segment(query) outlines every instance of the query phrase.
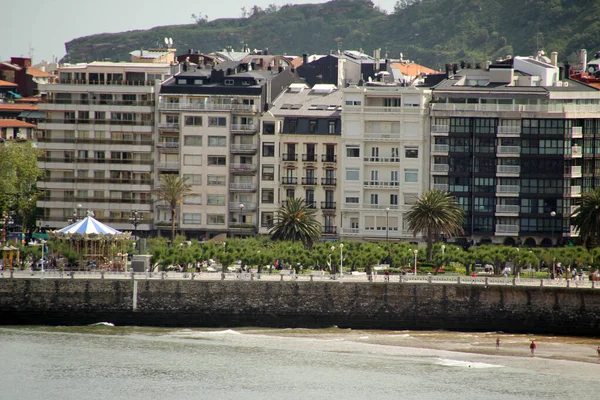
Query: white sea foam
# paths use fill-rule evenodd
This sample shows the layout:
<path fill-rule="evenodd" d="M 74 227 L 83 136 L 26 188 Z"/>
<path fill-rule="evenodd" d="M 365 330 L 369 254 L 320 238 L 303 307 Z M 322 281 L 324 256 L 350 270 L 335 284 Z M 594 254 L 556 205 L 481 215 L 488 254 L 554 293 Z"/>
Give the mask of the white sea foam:
<path fill-rule="evenodd" d="M 500 368 L 504 366 L 500 365 L 490 364 L 485 363 L 465 361 L 456 360 L 439 358 L 438 357 L 437 362 L 438 365 L 453 367 L 468 368 L 482 369 L 483 368 Z"/>
<path fill-rule="evenodd" d="M 107 326 L 114 327 L 114 324 L 109 322 L 97 322 L 99 323 L 90 324 L 90 326 Z"/>

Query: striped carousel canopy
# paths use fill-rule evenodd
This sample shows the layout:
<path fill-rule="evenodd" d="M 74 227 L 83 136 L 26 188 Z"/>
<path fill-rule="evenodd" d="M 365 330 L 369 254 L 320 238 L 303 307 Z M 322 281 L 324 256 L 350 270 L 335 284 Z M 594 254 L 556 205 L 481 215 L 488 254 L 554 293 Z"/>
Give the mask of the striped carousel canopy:
<path fill-rule="evenodd" d="M 66 227 L 58 231 L 58 233 L 69 234 L 88 234 L 111 235 L 115 235 L 123 233 L 109 226 L 98 221 L 92 217 L 89 216 L 84 219 Z"/>

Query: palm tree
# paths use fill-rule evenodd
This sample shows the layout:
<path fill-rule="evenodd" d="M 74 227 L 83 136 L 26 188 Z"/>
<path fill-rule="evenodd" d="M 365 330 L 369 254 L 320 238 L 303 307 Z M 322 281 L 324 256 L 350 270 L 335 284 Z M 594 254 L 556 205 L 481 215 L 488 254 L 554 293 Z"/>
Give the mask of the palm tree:
<path fill-rule="evenodd" d="M 274 220 L 274 225 L 269 232 L 274 240 L 278 240 L 301 241 L 307 248 L 311 248 L 315 241 L 320 238 L 321 224 L 315 218 L 316 210 L 308 207 L 304 199 L 298 198 L 288 198 L 277 214 Z"/>
<path fill-rule="evenodd" d="M 165 174 L 160 176 L 160 186 L 154 191 L 159 200 L 166 201 L 170 207 L 171 215 L 171 241 L 173 241 L 175 236 L 175 216 L 179 206 L 185 198 L 192 195 L 192 186 L 186 183 L 187 178 L 181 178 L 175 174 Z"/>
<path fill-rule="evenodd" d="M 461 207 L 451 195 L 447 192 L 434 189 L 422 195 L 406 214 L 406 218 L 409 228 L 413 233 L 415 238 L 419 232 L 424 233 L 427 241 L 427 250 L 426 255 L 427 261 L 432 261 L 432 248 L 434 240 L 440 235 L 444 235 L 448 237 L 460 234 L 464 231 L 462 226 L 465 215 Z"/>
<path fill-rule="evenodd" d="M 588 239 L 595 239 L 595 243 L 597 244 L 600 237 L 600 187 L 598 189 L 584 193 L 582 197 L 582 201 L 581 205 L 577 206 L 572 215 L 572 223 L 575 227 L 582 237 L 584 246 L 588 241 Z"/>

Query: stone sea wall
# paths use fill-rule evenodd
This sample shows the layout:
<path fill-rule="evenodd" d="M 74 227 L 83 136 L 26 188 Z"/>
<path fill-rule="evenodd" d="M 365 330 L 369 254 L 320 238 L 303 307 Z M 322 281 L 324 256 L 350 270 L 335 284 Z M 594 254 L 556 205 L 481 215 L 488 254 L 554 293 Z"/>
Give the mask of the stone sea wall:
<path fill-rule="evenodd" d="M 105 321 L 120 325 L 222 327 L 253 326 L 276 327 L 328 327 L 401 330 L 408 329 L 438 329 L 472 331 L 498 331 L 590 336 L 600 336 L 600 290 L 573 288 L 463 285 L 452 284 L 350 283 L 329 282 L 201 281 L 67 279 L 1 279 L 0 284 L 0 325 L 19 324 L 82 325 Z"/>

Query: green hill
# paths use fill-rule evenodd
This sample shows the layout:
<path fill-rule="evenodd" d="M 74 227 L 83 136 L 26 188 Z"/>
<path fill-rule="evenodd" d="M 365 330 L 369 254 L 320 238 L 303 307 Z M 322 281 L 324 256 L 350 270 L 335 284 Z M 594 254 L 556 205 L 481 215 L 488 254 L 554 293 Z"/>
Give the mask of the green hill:
<path fill-rule="evenodd" d="M 532 55 L 539 49 L 559 52 L 559 60 L 576 60 L 579 49 L 585 48 L 592 53 L 600 49 L 600 2 L 593 0 L 403 0 L 399 3 L 407 4 L 389 15 L 377 8 L 368 0 L 335 0 L 320 4 L 288 5 L 279 8 L 274 6 L 265 10 L 255 7 L 244 18 L 211 20 L 199 20 L 196 24 L 156 27 L 151 29 L 111 34 L 92 35 L 72 40 L 66 44 L 68 53 L 62 61 L 81 62 L 105 59 L 128 61 L 130 50 L 155 47 L 163 42 L 163 37 L 172 37 L 180 54 L 191 48 L 205 53 L 231 46 L 237 50 L 247 43 L 251 49 L 269 48 L 271 53 L 297 55 L 304 53 L 327 53 L 338 48 L 364 51 L 370 53 L 376 48 L 382 48 L 382 56 L 387 50 L 391 57 L 397 58 L 401 52 L 408 58 L 428 66 L 442 68 L 444 63 L 462 60 L 469 62 L 482 62 L 507 55 Z"/>

